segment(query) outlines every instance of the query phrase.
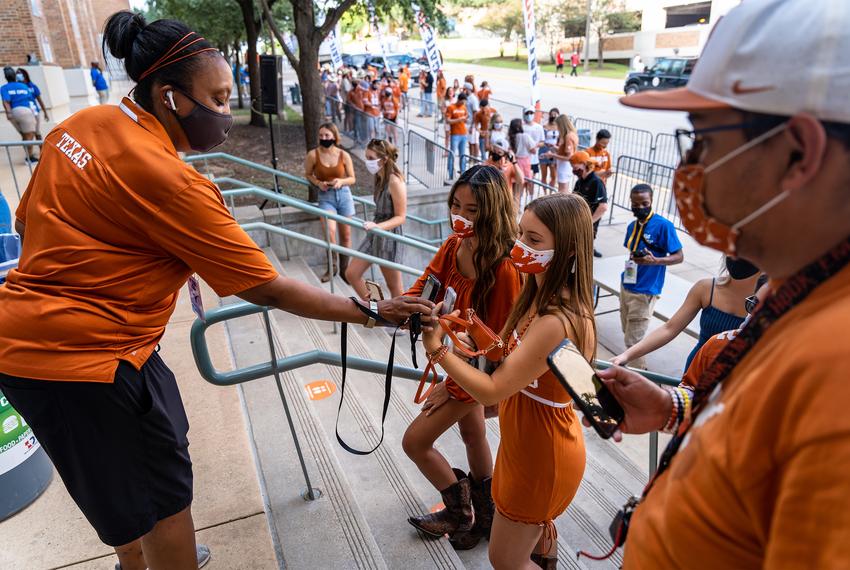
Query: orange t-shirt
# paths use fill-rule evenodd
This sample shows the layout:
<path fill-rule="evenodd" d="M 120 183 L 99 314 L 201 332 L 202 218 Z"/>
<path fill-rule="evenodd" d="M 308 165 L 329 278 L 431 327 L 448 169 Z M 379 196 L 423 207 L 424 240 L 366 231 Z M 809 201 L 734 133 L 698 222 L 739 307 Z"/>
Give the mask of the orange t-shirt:
<path fill-rule="evenodd" d="M 463 239 L 453 234 L 447 238 L 427 267 L 425 271 L 404 295 L 418 297 L 423 291 L 428 275 L 434 274 L 441 282 L 441 294 L 438 300 L 442 300 L 447 288 L 452 287 L 457 294 L 454 309 L 461 311 L 461 315 L 465 317 L 467 308 L 473 308 L 472 295 L 476 279 L 464 277 L 457 268 L 457 250 Z M 504 326 L 518 296 L 522 285 L 521 275 L 511 260 L 506 257 L 496 270 L 496 284 L 489 294 L 487 301 L 487 314 L 485 324 L 498 335 Z M 446 386 L 453 397 L 460 401 L 471 403 L 476 401 L 452 380 L 448 377 Z"/>
<path fill-rule="evenodd" d="M 351 105 L 355 108 L 362 111 L 364 109 L 363 98 L 364 92 L 358 87 L 356 87 L 350 91 L 348 95 L 348 100 Z"/>
<path fill-rule="evenodd" d="M 364 111 L 371 116 L 381 116 L 381 106 L 380 95 L 377 90 L 370 90 L 363 95 Z"/>
<path fill-rule="evenodd" d="M 850 479 L 850 416 L 847 412 L 850 390 L 845 371 L 850 369 L 850 345 L 842 332 L 850 321 L 850 267 L 845 267 L 770 327 L 717 390 L 697 418 L 685 444 L 633 515 L 624 554 L 624 569 L 666 568 L 715 569 L 846 568 L 850 559 Z"/>
<path fill-rule="evenodd" d="M 407 93 L 409 88 L 409 84 L 410 78 L 409 71 L 405 70 L 405 72 L 399 74 L 399 88 L 402 93 Z"/>
<path fill-rule="evenodd" d="M 438 78 L 436 83 L 437 95 L 438 98 L 444 98 L 445 96 L 447 85 L 447 80 L 443 77 Z"/>
<path fill-rule="evenodd" d="M 682 384 L 693 387 L 696 387 L 703 372 L 707 369 L 720 353 L 738 334 L 740 330 L 736 329 L 723 332 L 708 339 L 704 345 L 697 352 L 687 370 L 682 378 Z"/>
<path fill-rule="evenodd" d="M 278 275 L 265 256 L 231 216 L 216 186 L 179 158 L 171 141 L 156 118 L 125 98 L 121 106 L 103 105 L 81 110 L 52 130 L 44 140 L 43 153 L 15 216 L 26 225 L 20 267 L 10 272 L 6 286 L 0 288 L 0 372 L 14 376 L 47 380 L 112 382 L 120 359 L 140 368 L 154 350 L 175 307 L 178 292 L 195 271 L 224 298 L 271 281 Z"/>
<path fill-rule="evenodd" d="M 603 172 L 611 169 L 611 157 L 607 149 L 601 149 L 597 150 L 594 144 L 594 146 L 587 148 L 586 151 L 593 160 L 594 164 L 594 172 Z"/>
<path fill-rule="evenodd" d="M 484 133 L 489 130 L 489 126 L 490 120 L 491 115 L 487 107 L 485 107 L 478 110 L 474 115 L 474 125 L 478 128 L 479 132 Z"/>
<path fill-rule="evenodd" d="M 485 100 L 489 100 L 489 98 L 492 92 L 489 88 L 483 88 L 485 89 L 481 89 L 477 92 L 477 96 L 479 100 L 480 101 Z"/>
<path fill-rule="evenodd" d="M 383 116 L 385 119 L 392 120 L 397 117 L 398 111 L 399 106 L 395 98 L 391 96 L 392 97 L 384 97 L 382 105 Z"/>
<path fill-rule="evenodd" d="M 449 119 L 464 119 L 463 120 L 450 125 L 450 133 L 453 135 L 463 135 L 467 134 L 467 129 L 466 120 L 468 116 L 468 112 L 464 101 L 448 106 L 446 113 L 446 118 Z"/>

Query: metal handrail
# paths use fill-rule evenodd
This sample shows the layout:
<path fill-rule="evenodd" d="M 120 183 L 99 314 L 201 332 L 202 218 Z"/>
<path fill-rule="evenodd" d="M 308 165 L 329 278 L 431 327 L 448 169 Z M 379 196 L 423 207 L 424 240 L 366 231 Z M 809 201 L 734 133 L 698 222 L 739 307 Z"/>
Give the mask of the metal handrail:
<path fill-rule="evenodd" d="M 363 253 L 358 250 L 349 248 L 324 240 L 303 234 L 264 222 L 252 222 L 239 225 L 246 231 L 253 231 L 260 230 L 274 233 L 326 249 L 332 252 L 341 254 L 365 260 L 372 264 L 377 265 L 402 272 L 417 277 L 421 275 L 423 271 L 404 265 L 393 262 L 367 254 Z"/>
<path fill-rule="evenodd" d="M 274 201 L 336 222 L 358 228 L 363 229 L 364 222 L 355 218 L 350 218 L 329 212 L 298 199 L 257 187 L 245 187 L 236 189 L 222 191 L 222 195 L 226 197 L 249 195 L 257 196 L 270 201 Z M 432 253 L 436 253 L 438 248 L 406 236 L 386 231 L 379 228 L 375 228 L 369 231 L 384 238 L 393 240 L 418 249 Z M 276 227 L 267 224 L 263 224 L 272 227 Z"/>

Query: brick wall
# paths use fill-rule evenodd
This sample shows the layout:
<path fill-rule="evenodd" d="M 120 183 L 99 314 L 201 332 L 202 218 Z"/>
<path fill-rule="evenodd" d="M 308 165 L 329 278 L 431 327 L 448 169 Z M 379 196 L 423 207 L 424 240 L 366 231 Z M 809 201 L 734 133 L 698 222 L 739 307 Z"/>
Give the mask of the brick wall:
<path fill-rule="evenodd" d="M 129 0 L 93 0 L 91 3 L 94 15 L 94 26 L 97 34 L 102 33 L 103 27 L 109 16 L 116 12 L 123 10 L 130 10 Z"/>
<path fill-rule="evenodd" d="M 604 50 L 615 51 L 624 51 L 633 50 L 635 39 L 633 34 L 629 36 L 613 37 L 603 39 L 603 44 Z"/>
<path fill-rule="evenodd" d="M 682 32 L 666 32 L 657 34 L 655 48 L 677 48 L 699 46 L 700 31 L 684 31 Z"/>
<path fill-rule="evenodd" d="M 26 63 L 26 54 L 31 53 L 41 54 L 41 50 L 34 31 L 30 0 L 3 0 L 0 4 L 0 28 L 3 32 L 0 36 L 0 64 L 18 66 Z"/>

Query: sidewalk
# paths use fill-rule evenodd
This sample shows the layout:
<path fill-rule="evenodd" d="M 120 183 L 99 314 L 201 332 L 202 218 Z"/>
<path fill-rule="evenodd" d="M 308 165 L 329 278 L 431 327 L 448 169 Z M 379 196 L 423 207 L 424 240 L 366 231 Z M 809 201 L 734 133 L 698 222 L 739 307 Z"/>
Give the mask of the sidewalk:
<path fill-rule="evenodd" d="M 254 569 L 274 569 L 279 567 L 271 538 L 257 477 L 239 389 L 212 386 L 199 377 L 188 342 L 189 330 L 194 319 L 185 287 L 161 344 L 161 355 L 176 375 L 191 426 L 189 434 L 193 466 L 195 498 L 193 508 L 197 542 L 208 544 L 213 552 L 209 570 Z M 111 570 L 117 560 L 111 548 L 102 544 L 69 496 L 61 480 L 54 474 L 54 479 L 44 494 L 25 510 L 0 524 L 0 568 L 38 570 L 66 568 L 77 570 Z M 230 347 L 223 327 L 215 327 L 208 332 L 207 339 L 216 367 L 223 370 L 231 367 Z M 216 295 L 204 285 L 205 305 L 210 309 L 217 304 Z"/>

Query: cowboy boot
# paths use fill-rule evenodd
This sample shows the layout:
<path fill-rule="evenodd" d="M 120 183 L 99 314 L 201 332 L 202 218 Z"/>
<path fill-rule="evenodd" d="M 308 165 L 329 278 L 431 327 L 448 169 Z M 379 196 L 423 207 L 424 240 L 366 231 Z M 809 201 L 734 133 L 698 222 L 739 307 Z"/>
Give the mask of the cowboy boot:
<path fill-rule="evenodd" d="M 349 263 L 349 256 L 341 254 L 339 254 L 339 268 L 338 272 L 342 279 L 346 284 L 349 284 L 348 280 L 346 276 L 346 271 L 348 267 Z"/>
<path fill-rule="evenodd" d="M 537 565 L 545 570 L 556 570 L 558 561 L 557 557 L 547 557 L 541 554 L 533 553 L 531 556 L 531 561 Z"/>
<path fill-rule="evenodd" d="M 488 477 L 480 481 L 475 481 L 470 471 L 469 478 L 471 485 L 471 496 L 474 509 L 475 521 L 472 529 L 468 532 L 458 532 L 451 536 L 451 544 L 457 550 L 468 550 L 474 548 L 482 537 L 489 540 L 495 508 L 492 497 L 491 489 L 492 485 L 492 477 Z"/>
<path fill-rule="evenodd" d="M 409 518 L 408 522 L 422 532 L 434 538 L 438 538 L 446 534 L 451 535 L 459 531 L 464 533 L 472 528 L 474 520 L 471 499 L 470 482 L 465 473 L 454 468 L 455 473 L 458 477 L 458 481 L 441 491 L 445 508 L 439 511 L 425 515 Z"/>
<path fill-rule="evenodd" d="M 325 273 L 320 279 L 322 283 L 326 283 L 332 280 L 334 276 L 338 274 L 338 258 L 337 254 L 333 254 L 332 259 L 333 259 L 332 266 L 328 266 L 328 267 Z"/>

